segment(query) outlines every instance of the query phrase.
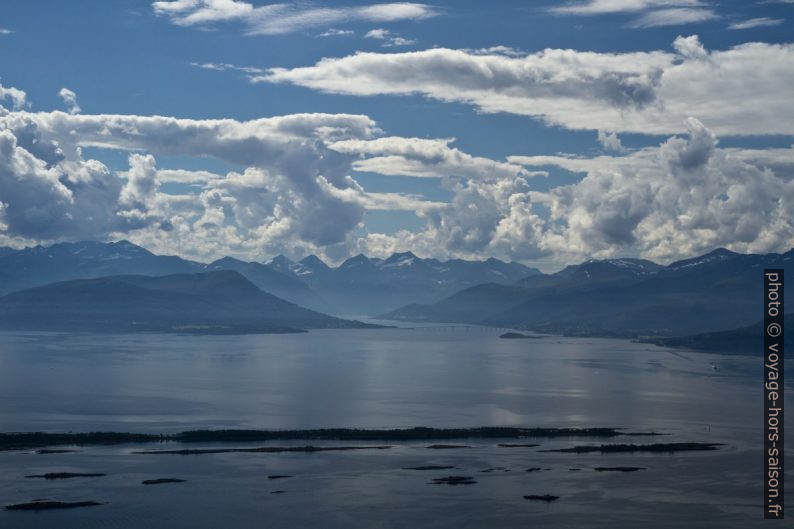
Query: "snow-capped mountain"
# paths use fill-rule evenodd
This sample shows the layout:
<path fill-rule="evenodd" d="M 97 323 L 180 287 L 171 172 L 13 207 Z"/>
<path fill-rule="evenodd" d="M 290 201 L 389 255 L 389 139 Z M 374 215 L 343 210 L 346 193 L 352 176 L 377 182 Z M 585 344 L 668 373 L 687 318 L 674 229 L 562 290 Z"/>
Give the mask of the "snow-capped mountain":
<path fill-rule="evenodd" d="M 722 248 L 701 256 L 676 262 L 665 267 L 649 261 L 634 259 L 591 260 L 568 267 L 554 274 L 539 274 L 525 278 L 512 285 L 480 284 L 456 293 L 436 303 L 408 305 L 386 316 L 400 320 L 491 324 L 559 333 L 635 336 L 671 336 L 732 329 L 753 323 L 763 314 L 760 288 L 765 268 L 791 269 L 794 264 L 794 249 L 782 254 L 739 254 Z"/>
<path fill-rule="evenodd" d="M 228 256 L 208 264 L 187 260 L 174 256 L 160 256 L 127 241 L 108 243 L 86 241 L 32 247 L 17 251 L 12 249 L 0 253 L 0 294 L 61 281 L 123 275 L 143 275 L 152 276 L 232 270 L 240 273 L 262 290 L 294 303 L 324 312 L 355 314 L 372 314 L 384 312 L 411 302 L 431 302 L 442 298 L 458 290 L 483 282 L 511 283 L 537 271 L 515 263 L 507 263 L 494 259 L 477 261 L 421 259 L 409 252 L 395 254 L 386 259 L 370 258 L 363 255 L 352 257 L 337 267 L 331 267 L 312 254 L 297 263 L 280 254 L 266 263 L 246 262 Z"/>
<path fill-rule="evenodd" d="M 386 258 L 371 258 L 361 254 L 349 258 L 335 268 L 330 267 L 317 257 L 312 255 L 296 263 L 280 255 L 266 265 L 283 273 L 290 273 L 310 286 L 340 314 L 374 314 L 390 310 L 411 302 L 431 302 L 442 298 L 464 288 L 481 283 L 491 282 L 510 284 L 521 278 L 538 273 L 538 271 L 517 263 L 507 263 L 492 258 L 485 261 L 469 261 L 457 259 L 445 261 L 421 258 L 410 252 L 394 253 Z"/>

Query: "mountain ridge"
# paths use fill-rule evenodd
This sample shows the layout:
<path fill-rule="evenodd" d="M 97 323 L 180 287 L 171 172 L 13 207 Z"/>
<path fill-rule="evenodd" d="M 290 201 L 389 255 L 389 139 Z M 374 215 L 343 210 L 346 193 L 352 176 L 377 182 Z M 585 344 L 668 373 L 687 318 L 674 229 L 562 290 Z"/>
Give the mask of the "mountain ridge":
<path fill-rule="evenodd" d="M 761 285 L 763 268 L 790 268 L 794 260 L 794 249 L 782 254 L 740 254 L 723 249 L 717 249 L 702 256 L 679 261 L 663 266 L 648 262 L 618 262 L 623 260 L 591 260 L 567 267 L 557 273 L 531 276 L 509 286 L 485 284 L 465 289 L 434 304 L 412 304 L 382 315 L 384 319 L 411 321 L 444 322 L 496 325 L 560 334 L 626 336 L 634 337 L 648 335 L 671 336 L 728 330 L 750 324 L 762 314 Z"/>
<path fill-rule="evenodd" d="M 410 302 L 432 302 L 468 286 L 489 281 L 511 282 L 538 271 L 517 263 L 507 263 L 497 260 L 477 261 L 421 259 L 410 252 L 395 253 L 386 259 L 368 257 L 361 254 L 351 257 L 335 267 L 329 266 L 315 255 L 309 255 L 297 263 L 280 254 L 266 263 L 246 261 L 227 256 L 206 264 L 173 256 L 160 256 L 128 241 L 107 243 L 84 241 L 31 247 L 0 254 L 0 295 L 53 282 L 115 275 L 136 274 L 155 276 L 179 273 L 197 273 L 222 270 L 234 270 L 241 273 L 263 290 L 297 304 L 323 312 L 342 314 L 371 314 L 393 309 Z"/>
<path fill-rule="evenodd" d="M 178 274 L 162 276 L 123 275 L 58 282 L 19 291 L 0 297 L 0 328 L 11 330 L 110 332 L 141 332 L 230 333 L 267 333 L 300 332 L 305 329 L 371 327 L 360 322 L 343 320 L 304 308 L 262 291 L 253 283 L 236 271 L 222 270 L 193 274 Z"/>

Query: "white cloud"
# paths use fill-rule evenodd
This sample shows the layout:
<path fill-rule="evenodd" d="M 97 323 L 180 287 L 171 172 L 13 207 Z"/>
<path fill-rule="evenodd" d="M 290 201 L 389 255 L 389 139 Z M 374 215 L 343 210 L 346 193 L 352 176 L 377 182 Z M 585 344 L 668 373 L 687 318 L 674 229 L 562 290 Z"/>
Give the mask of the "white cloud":
<path fill-rule="evenodd" d="M 30 240 L 37 240 L 63 237 L 78 238 L 93 238 L 106 233 L 109 228 L 123 227 L 125 220 L 115 217 L 113 210 L 121 187 L 120 181 L 102 164 L 95 160 L 60 160 L 54 164 L 38 158 L 31 152 L 32 148 L 30 143 L 36 140 L 24 126 L 20 127 L 19 138 L 12 129 L 0 125 L 0 223 L 3 227 L 3 235 Z M 8 114 L 0 119 L 6 120 L 12 114 Z"/>
<path fill-rule="evenodd" d="M 378 255 L 410 249 L 430 255 L 468 257 L 499 255 L 517 259 L 541 259 L 562 264 L 593 257 L 609 257 L 629 252 L 665 262 L 724 246 L 743 252 L 787 251 L 794 243 L 794 188 L 794 149 L 748 151 L 718 148 L 715 136 L 697 120 L 689 119 L 687 137 L 669 139 L 656 148 L 648 148 L 622 155 L 581 158 L 561 156 L 510 157 L 509 162 L 533 167 L 551 165 L 586 174 L 580 182 L 537 193 L 523 177 L 464 181 L 445 179 L 445 184 L 454 195 L 451 203 L 426 211 L 427 227 L 418 233 L 370 234 L 357 240 L 356 249 Z M 763 160 L 788 170 L 778 175 Z"/>
<path fill-rule="evenodd" d="M 597 138 L 599 143 L 607 150 L 616 151 L 623 151 L 624 149 L 620 139 L 616 133 L 612 132 L 612 133 L 600 130 L 599 129 Z"/>
<path fill-rule="evenodd" d="M 763 252 L 787 250 L 794 244 L 794 179 L 747 162 L 730 150 L 719 149 L 714 135 L 697 120 L 688 119 L 688 138 L 671 138 L 655 149 L 646 149 L 621 157 L 603 157 L 591 160 L 559 158 L 559 165 L 570 170 L 585 171 L 586 177 L 579 183 L 532 195 L 533 199 L 547 203 L 552 213 L 548 229 L 538 241 L 539 248 L 560 256 L 610 256 L 632 247 L 643 256 L 664 261 L 700 253 L 722 245 L 741 252 Z M 554 162 L 549 159 L 511 157 L 510 161 L 517 163 L 524 161 L 531 165 Z"/>
<path fill-rule="evenodd" d="M 331 28 L 331 29 L 327 30 L 323 32 L 318 35 L 320 37 L 349 36 L 356 34 L 353 30 L 345 30 Z"/>
<path fill-rule="evenodd" d="M 377 28 L 369 31 L 365 34 L 365 38 L 381 39 L 385 39 L 389 37 L 390 33 L 387 29 Z"/>
<path fill-rule="evenodd" d="M 728 29 L 735 30 L 751 29 L 757 27 L 765 27 L 774 26 L 782 24 L 785 20 L 766 17 L 759 17 L 733 23 L 729 25 Z"/>
<path fill-rule="evenodd" d="M 670 138 L 659 145 L 616 156 L 581 157 L 557 156 L 509 157 L 509 163 L 535 167 L 553 165 L 585 175 L 578 183 L 536 192 L 524 177 L 464 180 L 444 179 L 445 186 L 454 194 L 451 203 L 426 210 L 427 227 L 419 232 L 402 231 L 395 234 L 368 234 L 356 240 L 355 249 L 376 255 L 411 249 L 426 255 L 468 257 L 500 255 L 516 259 L 544 260 L 560 265 L 592 257 L 603 258 L 632 253 L 664 262 L 705 252 L 721 245 L 741 252 L 787 251 L 794 243 L 794 149 L 748 150 L 719 148 L 714 134 L 694 118 L 686 120 L 687 136 Z"/>
<path fill-rule="evenodd" d="M 75 92 L 66 88 L 61 88 L 58 94 L 63 101 L 66 105 L 70 114 L 75 114 L 80 113 L 81 109 L 77 102 L 77 97 Z"/>
<path fill-rule="evenodd" d="M 673 43 L 673 47 L 680 56 L 686 59 L 692 59 L 699 60 L 708 58 L 708 52 L 700 41 L 697 35 L 692 35 L 687 37 L 678 36 Z"/>
<path fill-rule="evenodd" d="M 247 66 L 240 66 L 229 63 L 215 63 L 211 62 L 203 63 L 191 62 L 190 65 L 201 69 L 217 71 L 237 71 L 249 75 L 264 74 L 266 71 L 260 68 Z"/>
<path fill-rule="evenodd" d="M 368 31 L 365 35 L 365 38 L 375 39 L 384 41 L 383 42 L 382 46 L 387 47 L 394 47 L 410 45 L 415 43 L 415 40 L 406 39 L 395 34 L 388 30 L 379 28 Z"/>
<path fill-rule="evenodd" d="M 618 13 L 632 13 L 660 7 L 692 7 L 704 5 L 700 0 L 590 0 L 581 2 L 572 2 L 564 5 L 551 8 L 551 12 L 557 14 L 584 15 L 596 15 Z"/>
<path fill-rule="evenodd" d="M 366 96 L 382 94 L 401 95 L 421 94 L 437 100 L 470 104 L 484 112 L 506 112 L 535 117 L 549 124 L 580 130 L 604 130 L 652 134 L 681 133 L 683 120 L 692 115 L 706 122 L 719 134 L 794 134 L 794 110 L 788 89 L 794 82 L 794 44 L 747 43 L 724 50 L 706 51 L 694 36 L 675 40 L 676 53 L 661 51 L 618 53 L 604 53 L 556 49 L 549 49 L 519 57 L 496 53 L 486 54 L 443 48 L 389 54 L 362 52 L 339 58 L 325 58 L 311 66 L 292 68 L 271 68 L 266 74 L 252 77 L 255 82 L 290 83 L 326 92 Z"/>
<path fill-rule="evenodd" d="M 640 14 L 628 26 L 638 28 L 683 25 L 703 22 L 719 18 L 718 14 L 712 9 L 707 7 L 709 3 L 698 0 L 590 0 L 582 2 L 576 2 L 551 8 L 550 12 L 559 15 L 569 15 L 588 16 L 610 14 Z"/>
<path fill-rule="evenodd" d="M 699 8 L 669 8 L 649 12 L 641 16 L 631 23 L 630 26 L 636 28 L 644 28 L 668 26 L 674 26 L 705 22 L 719 18 L 719 15 L 711 9 Z"/>
<path fill-rule="evenodd" d="M 14 31 L 6 28 L 0 28 L 0 35 L 9 35 L 13 33 L 14 33 Z"/>
<path fill-rule="evenodd" d="M 374 254 L 407 249 L 439 257 L 476 257 L 495 255 L 517 259 L 543 259 L 559 263 L 631 253 L 664 261 L 707 251 L 717 246 L 751 252 L 781 251 L 794 246 L 794 148 L 760 149 L 719 148 L 715 134 L 693 117 L 685 121 L 686 136 L 670 138 L 657 146 L 589 158 L 570 156 L 514 156 L 502 161 L 475 156 L 453 147 L 450 139 L 380 137 L 374 122 L 364 115 L 299 114 L 246 121 L 181 119 L 157 116 L 67 114 L 63 112 L 4 111 L 0 113 L 0 240 L 20 244 L 67 239 L 127 238 L 156 250 L 205 260 L 228 254 L 253 259 L 281 252 L 297 254 L 311 252 L 338 258 L 360 251 Z M 369 193 L 353 178 L 354 170 L 390 175 L 438 178 L 452 198 L 444 204 L 406 193 Z M 368 210 L 410 210 L 427 223 L 418 232 L 366 233 L 363 222 Z M 215 157 L 236 168 L 224 175 L 199 170 L 157 168 L 157 156 Z M 129 169 L 117 173 L 82 155 L 85 145 L 129 151 Z M 552 165 L 583 175 L 576 183 L 537 192 L 532 178 L 545 173 L 536 170 Z M 163 183 L 198 184 L 179 194 L 166 193 Z M 602 142 L 613 147 L 620 145 L 616 134 L 602 130 Z"/>
<path fill-rule="evenodd" d="M 125 207 L 144 211 L 155 196 L 159 186 L 157 178 L 156 162 L 152 155 L 130 154 L 129 159 L 130 170 L 126 173 L 127 181 L 121 190 L 119 198 L 119 203 Z"/>
<path fill-rule="evenodd" d="M 321 254 L 347 247 L 368 210 L 401 209 L 421 214 L 441 206 L 416 196 L 398 193 L 368 193 L 348 174 L 357 155 L 329 149 L 330 144 L 352 140 L 366 140 L 379 131 L 367 116 L 338 114 L 297 114 L 242 122 L 234 120 L 193 120 L 154 116 L 69 114 L 62 112 L 4 112 L 0 117 L 0 240 L 27 243 L 67 239 L 124 237 L 162 251 L 173 252 L 176 247 L 185 255 L 197 258 L 212 258 L 227 254 L 255 257 L 299 248 Z M 157 169 L 156 155 L 197 158 L 212 156 L 242 169 L 223 175 L 201 170 Z M 129 170 L 114 173 L 98 161 L 83 159 L 82 148 L 90 145 L 129 152 Z M 165 193 L 160 186 L 169 183 L 198 184 L 198 188 L 180 195 Z"/>
<path fill-rule="evenodd" d="M 18 109 L 23 108 L 26 104 L 26 93 L 19 89 L 12 87 L 4 87 L 0 83 L 0 103 L 5 99 L 10 99 L 14 109 Z M 3 107 L 0 104 L 0 110 L 1 112 Z"/>
<path fill-rule="evenodd" d="M 294 3 L 273 4 L 256 7 L 250 3 L 238 0 L 178 0 L 174 1 L 157 1 L 152 4 L 155 13 L 166 16 L 175 24 L 183 26 L 209 25 L 219 22 L 238 21 L 244 24 L 248 35 L 274 35 L 291 33 L 311 28 L 326 27 L 336 24 L 354 22 L 392 22 L 404 20 L 419 20 L 437 15 L 435 8 L 425 4 L 401 2 L 354 6 L 330 7 L 316 7 L 312 4 Z"/>
<path fill-rule="evenodd" d="M 453 139 L 429 139 L 394 137 L 383 137 L 371 140 L 345 140 L 329 144 L 331 149 L 341 153 L 362 155 L 362 159 L 356 161 L 353 165 L 354 169 L 361 172 L 373 172 L 393 176 L 429 177 L 438 178 L 454 176 L 472 179 L 508 179 L 535 176 L 520 165 L 497 161 L 481 157 L 475 157 L 449 146 Z"/>
<path fill-rule="evenodd" d="M 156 175 L 158 182 L 165 183 L 196 184 L 204 184 L 224 178 L 224 176 L 219 174 L 208 171 L 199 171 L 180 169 L 159 169 Z"/>

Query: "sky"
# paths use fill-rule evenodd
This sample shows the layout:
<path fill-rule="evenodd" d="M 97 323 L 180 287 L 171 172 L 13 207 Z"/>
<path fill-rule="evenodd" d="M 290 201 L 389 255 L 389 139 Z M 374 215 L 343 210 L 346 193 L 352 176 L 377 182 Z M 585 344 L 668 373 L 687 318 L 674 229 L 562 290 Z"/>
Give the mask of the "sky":
<path fill-rule="evenodd" d="M 794 48 L 791 41 L 794 1 L 610 0 L 381 3 L 347 1 L 270 4 L 253 0 L 95 1 L 62 2 L 0 0 L 0 245 L 17 247 L 75 240 L 130 240 L 154 251 L 207 261 L 226 255 L 261 262 L 281 253 L 296 259 L 314 253 L 333 263 L 359 253 L 380 257 L 409 250 L 422 257 L 482 259 L 493 256 L 550 270 L 591 258 L 641 257 L 664 263 L 725 247 L 740 252 L 783 252 L 794 246 Z"/>

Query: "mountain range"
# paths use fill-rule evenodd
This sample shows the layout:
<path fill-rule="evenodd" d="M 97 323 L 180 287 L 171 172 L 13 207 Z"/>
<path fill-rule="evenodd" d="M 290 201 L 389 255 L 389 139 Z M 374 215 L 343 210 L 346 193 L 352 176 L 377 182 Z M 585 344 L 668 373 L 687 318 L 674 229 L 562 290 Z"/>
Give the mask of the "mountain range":
<path fill-rule="evenodd" d="M 511 285 L 484 284 L 465 289 L 441 301 L 430 304 L 412 304 L 383 315 L 386 319 L 497 325 L 544 332 L 578 335 L 650 336 L 675 336 L 735 329 L 756 322 L 762 314 L 763 268 L 780 268 L 791 271 L 794 260 L 794 250 L 781 254 L 738 254 L 725 249 L 717 249 L 703 256 L 675 262 L 667 266 L 636 259 L 592 260 L 566 268 L 556 273 L 530 276 Z"/>
<path fill-rule="evenodd" d="M 646 342 L 666 347 L 682 348 L 689 350 L 723 354 L 755 355 L 760 356 L 764 353 L 764 332 L 763 321 L 759 321 L 754 324 L 736 329 L 724 331 L 700 333 L 681 337 L 658 337 L 642 340 Z M 784 351 L 790 351 L 794 341 L 794 334 L 790 331 L 784 335 Z M 794 313 L 787 313 L 784 319 L 784 328 L 794 329 Z"/>
<path fill-rule="evenodd" d="M 65 281 L 15 292 L 0 298 L 0 328 L 15 330 L 107 332 L 132 332 L 136 331 L 202 333 L 272 333 L 297 332 L 311 328 L 352 328 L 369 326 L 359 322 L 344 320 L 303 308 L 262 291 L 238 272 L 226 270 L 213 272 L 159 276 L 127 275 Z"/>
<path fill-rule="evenodd" d="M 124 240 L 112 243 L 88 242 L 65 243 L 14 250 L 0 247 L 0 302 L 0 326 L 21 326 L 37 317 L 55 329 L 58 314 L 83 314 L 86 327 L 102 323 L 103 312 L 116 310 L 125 317 L 106 326 L 126 326 L 133 320 L 139 328 L 179 328 L 192 325 L 225 328 L 300 329 L 359 325 L 323 314 L 369 314 L 392 320 L 481 324 L 561 334 L 657 338 L 710 336 L 714 333 L 737 330 L 742 337 L 762 313 L 761 289 L 763 268 L 792 269 L 794 250 L 781 254 L 741 254 L 722 249 L 664 266 L 647 260 L 627 258 L 585 261 L 548 275 L 520 264 L 491 259 L 480 261 L 422 259 L 410 252 L 396 253 L 385 259 L 357 255 L 334 267 L 311 255 L 297 262 L 280 255 L 264 264 L 226 257 L 207 264 L 171 256 L 160 256 Z M 137 301 L 137 308 L 117 305 L 104 294 Z M 163 321 L 145 319 L 147 313 L 159 314 Z M 184 318 L 165 318 L 169 312 L 185 314 Z M 236 293 L 244 292 L 236 306 Z"/>
<path fill-rule="evenodd" d="M 409 303 L 428 303 L 437 301 L 461 289 L 487 282 L 509 284 L 539 271 L 517 263 L 507 263 L 494 259 L 479 261 L 421 259 L 410 253 L 397 253 L 386 259 L 371 258 L 361 255 L 350 258 L 337 267 L 331 267 L 313 254 L 296 263 L 281 255 L 266 263 L 246 262 L 228 256 L 207 264 L 171 256 L 156 255 L 146 249 L 126 241 L 107 243 L 87 241 L 30 247 L 20 250 L 0 249 L 0 295 L 53 282 L 118 275 L 144 275 L 155 276 L 231 270 L 238 272 L 262 290 L 291 302 L 316 310 L 336 314 L 374 314 L 394 309 Z"/>

